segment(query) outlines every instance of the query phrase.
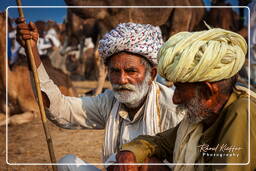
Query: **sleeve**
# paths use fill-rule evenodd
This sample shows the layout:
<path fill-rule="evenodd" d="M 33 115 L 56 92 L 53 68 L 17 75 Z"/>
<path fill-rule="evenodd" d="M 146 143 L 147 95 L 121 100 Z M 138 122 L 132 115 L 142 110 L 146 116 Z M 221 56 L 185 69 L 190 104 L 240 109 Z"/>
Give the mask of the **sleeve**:
<path fill-rule="evenodd" d="M 113 99 L 109 90 L 107 93 L 101 94 L 95 97 L 73 97 L 65 96 L 61 93 L 59 89 L 49 77 L 42 64 L 38 67 L 38 71 L 41 89 L 48 97 L 50 101 L 50 106 L 47 110 L 47 115 L 48 119 L 55 123 L 57 125 L 63 128 L 72 129 L 81 129 L 85 128 L 102 129 L 105 127 L 105 123 L 107 118 L 107 115 L 110 111 L 113 103 Z"/>
<path fill-rule="evenodd" d="M 256 169 L 256 159 L 255 155 L 256 133 L 255 127 L 256 119 L 256 115 L 255 111 L 256 107 L 255 103 L 250 102 L 250 112 L 249 107 L 248 98 L 242 98 L 238 100 L 238 101 L 231 105 L 227 111 L 227 115 L 225 119 L 224 127 L 223 132 L 221 130 L 219 141 L 220 149 L 226 156 L 220 158 L 214 158 L 213 163 L 226 163 L 230 165 L 219 165 L 213 166 L 213 170 L 220 171 L 226 171 L 235 170 L 237 171 L 252 170 Z M 240 165 L 233 165 L 230 163 L 240 163 Z M 250 138 L 250 144 L 249 140 Z"/>
<path fill-rule="evenodd" d="M 129 143 L 125 144 L 121 147 L 121 151 L 129 151 L 133 152 L 135 156 L 138 163 L 143 163 L 144 160 L 148 157 L 155 156 L 162 160 L 166 159 L 171 162 L 172 162 L 174 146 L 178 127 L 177 125 L 175 128 L 172 128 L 164 132 L 157 134 L 156 136 L 142 135 L 138 137 Z"/>

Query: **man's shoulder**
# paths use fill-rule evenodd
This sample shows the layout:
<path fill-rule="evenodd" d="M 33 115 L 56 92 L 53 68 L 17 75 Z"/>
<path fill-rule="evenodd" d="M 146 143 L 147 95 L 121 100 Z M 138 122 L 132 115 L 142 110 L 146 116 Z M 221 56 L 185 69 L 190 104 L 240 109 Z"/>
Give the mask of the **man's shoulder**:
<path fill-rule="evenodd" d="M 105 100 L 109 102 L 111 102 L 115 100 L 114 94 L 112 90 L 108 89 L 106 90 L 102 93 L 95 97 L 101 98 L 99 99 Z"/>
<path fill-rule="evenodd" d="M 104 97 L 105 96 L 113 98 L 114 96 L 114 94 L 112 90 L 111 89 L 107 89 L 102 93 L 98 95 Z"/>
<path fill-rule="evenodd" d="M 254 97 L 250 97 L 246 95 L 245 96 L 241 96 L 239 97 L 232 103 L 227 107 L 227 113 L 226 117 L 232 119 L 233 121 L 238 120 L 242 122 L 247 120 L 249 118 L 247 117 L 256 116 L 256 103 L 255 99 L 252 98 Z"/>
<path fill-rule="evenodd" d="M 82 100 L 87 102 L 98 103 L 98 105 L 109 104 L 109 103 L 113 103 L 114 99 L 115 101 L 114 95 L 112 90 L 108 89 L 106 90 L 102 93 L 96 96 L 90 97 L 92 96 L 86 96 L 82 97 Z"/>
<path fill-rule="evenodd" d="M 249 108 L 255 108 L 256 106 L 256 99 L 254 97 L 250 96 L 247 94 L 241 94 L 243 95 L 239 95 L 239 96 L 234 102 L 230 104 L 228 108 L 230 109 L 228 110 L 237 111 L 248 111 Z"/>
<path fill-rule="evenodd" d="M 244 97 L 240 97 L 234 101 L 234 102 L 230 104 L 229 109 L 238 110 L 243 109 L 247 109 L 248 107 L 249 102 L 249 98 L 245 96 Z"/>

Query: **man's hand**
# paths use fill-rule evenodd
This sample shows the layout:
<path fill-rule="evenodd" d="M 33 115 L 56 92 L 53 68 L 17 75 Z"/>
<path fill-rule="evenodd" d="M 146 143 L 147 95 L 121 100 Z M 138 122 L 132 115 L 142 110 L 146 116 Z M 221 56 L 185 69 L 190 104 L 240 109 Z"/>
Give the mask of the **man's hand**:
<path fill-rule="evenodd" d="M 117 158 L 117 163 L 136 163 L 136 159 L 133 153 L 129 151 L 122 151 L 118 153 L 117 152 L 116 160 Z M 139 171 L 138 166 L 136 165 L 116 165 L 114 166 L 109 166 L 107 170 L 110 171 Z"/>
<path fill-rule="evenodd" d="M 17 31 L 16 38 L 19 43 L 22 47 L 25 47 L 25 41 L 27 40 L 31 40 L 31 44 L 32 48 L 35 47 L 36 47 L 38 38 L 39 36 L 38 31 L 34 23 L 32 22 L 28 23 L 30 24 L 25 24 L 25 18 L 23 17 L 21 17 L 16 19 L 17 29 Z"/>
<path fill-rule="evenodd" d="M 112 165 L 107 168 L 107 171 L 157 171 L 170 171 L 170 169 L 168 166 L 164 165 L 126 165 Z M 117 158 L 117 163 L 137 163 L 134 153 L 133 153 L 129 151 L 122 151 L 118 153 L 117 152 L 116 160 Z M 163 163 L 162 160 L 159 159 L 155 157 L 151 157 L 149 158 L 147 157 L 144 161 L 144 163 Z"/>
<path fill-rule="evenodd" d="M 21 46 L 25 48 L 25 41 L 27 40 L 31 40 L 30 42 L 32 51 L 35 59 L 35 63 L 38 68 L 41 63 L 41 61 L 38 53 L 37 46 L 37 41 L 39 37 L 38 31 L 34 23 L 30 22 L 29 24 L 25 24 L 25 19 L 24 17 L 20 17 L 16 19 L 17 28 L 16 39 L 19 43 Z"/>

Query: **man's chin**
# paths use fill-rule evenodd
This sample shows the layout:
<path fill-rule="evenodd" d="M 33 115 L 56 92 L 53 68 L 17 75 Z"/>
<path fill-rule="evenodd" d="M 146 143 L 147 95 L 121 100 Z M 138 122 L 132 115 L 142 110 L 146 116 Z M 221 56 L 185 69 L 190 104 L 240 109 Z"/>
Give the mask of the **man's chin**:
<path fill-rule="evenodd" d="M 122 91 L 115 91 L 114 95 L 117 100 L 121 103 L 131 103 L 130 97 L 134 96 L 133 95 L 133 92 L 129 91 L 124 91 L 126 92 Z"/>
<path fill-rule="evenodd" d="M 125 96 L 124 94 L 116 93 L 114 95 L 118 102 L 119 102 L 126 105 L 127 107 L 132 108 L 136 108 L 140 103 L 140 101 L 144 98 L 140 98 L 140 96 L 138 96 L 138 94 L 134 92 L 128 92 L 130 93 L 125 93 Z"/>
<path fill-rule="evenodd" d="M 125 89 L 117 89 L 119 90 L 115 90 L 113 91 L 121 95 L 125 93 L 129 93 L 133 92 L 133 90 Z"/>

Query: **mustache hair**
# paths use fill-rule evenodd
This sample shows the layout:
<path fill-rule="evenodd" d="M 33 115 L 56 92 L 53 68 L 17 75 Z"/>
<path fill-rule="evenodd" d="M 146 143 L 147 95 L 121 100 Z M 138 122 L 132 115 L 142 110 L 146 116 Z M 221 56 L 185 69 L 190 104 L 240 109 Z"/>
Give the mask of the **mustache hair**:
<path fill-rule="evenodd" d="M 136 90 L 136 86 L 131 84 L 119 85 L 121 84 L 112 84 L 112 86 L 115 91 L 122 90 L 126 90 L 135 91 Z"/>
<path fill-rule="evenodd" d="M 194 98 L 189 101 L 189 103 L 185 104 L 179 104 L 176 108 L 176 112 L 179 114 L 185 114 L 185 117 L 187 117 L 191 123 L 195 124 L 198 123 L 212 115 L 214 114 L 208 109 L 203 107 L 200 103 L 199 97 L 197 96 L 194 97 Z"/>

